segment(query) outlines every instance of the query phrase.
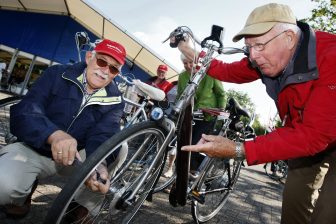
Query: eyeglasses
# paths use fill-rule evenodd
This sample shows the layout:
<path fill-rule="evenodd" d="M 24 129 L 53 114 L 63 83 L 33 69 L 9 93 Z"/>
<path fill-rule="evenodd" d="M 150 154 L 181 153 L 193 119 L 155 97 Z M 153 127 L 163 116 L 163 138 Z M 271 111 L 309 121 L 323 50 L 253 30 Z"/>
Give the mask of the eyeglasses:
<path fill-rule="evenodd" d="M 251 46 L 246 45 L 245 47 L 244 45 L 244 50 L 247 50 L 249 53 L 251 49 L 252 48 L 257 51 L 262 51 L 264 50 L 266 45 L 279 36 L 284 33 L 288 31 L 286 30 L 278 34 L 269 40 L 264 43 L 257 43 Z"/>
<path fill-rule="evenodd" d="M 97 57 L 97 55 L 95 55 L 96 59 L 96 64 L 100 67 L 104 67 L 108 66 L 109 70 L 111 74 L 115 75 L 120 73 L 120 70 L 115 66 L 108 63 L 108 62 L 101 58 Z"/>

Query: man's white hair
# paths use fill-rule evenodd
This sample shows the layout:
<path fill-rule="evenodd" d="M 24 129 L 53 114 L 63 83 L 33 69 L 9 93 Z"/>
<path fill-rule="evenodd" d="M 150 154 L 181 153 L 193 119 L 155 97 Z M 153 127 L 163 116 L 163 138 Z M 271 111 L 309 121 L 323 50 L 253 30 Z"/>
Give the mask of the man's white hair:
<path fill-rule="evenodd" d="M 185 60 L 187 60 L 186 56 L 182 53 L 181 52 L 180 58 L 183 63 Z"/>
<path fill-rule="evenodd" d="M 280 32 L 287 30 L 291 30 L 297 35 L 299 35 L 301 32 L 300 28 L 297 25 L 288 23 L 278 23 L 272 28 Z"/>

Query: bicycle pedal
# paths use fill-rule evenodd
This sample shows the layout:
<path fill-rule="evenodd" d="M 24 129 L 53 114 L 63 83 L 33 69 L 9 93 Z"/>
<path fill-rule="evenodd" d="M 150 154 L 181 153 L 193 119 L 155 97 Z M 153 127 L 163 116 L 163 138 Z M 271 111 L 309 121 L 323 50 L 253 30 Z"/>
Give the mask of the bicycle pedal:
<path fill-rule="evenodd" d="M 205 198 L 203 194 L 202 196 L 198 191 L 192 190 L 191 193 L 192 198 L 196 200 L 198 202 L 202 204 L 206 203 L 205 202 Z"/>

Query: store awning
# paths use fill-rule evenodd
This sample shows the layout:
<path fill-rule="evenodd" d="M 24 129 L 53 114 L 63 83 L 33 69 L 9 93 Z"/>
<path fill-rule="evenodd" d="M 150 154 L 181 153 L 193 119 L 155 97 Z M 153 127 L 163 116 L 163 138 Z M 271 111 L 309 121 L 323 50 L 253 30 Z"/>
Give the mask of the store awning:
<path fill-rule="evenodd" d="M 175 76 L 177 74 L 178 70 L 162 58 L 147 46 L 143 44 L 124 29 L 117 25 L 93 8 L 87 1 L 79 0 L 54 0 L 50 1 L 40 0 L 1 0 L 0 5 L 1 9 L 20 11 L 34 12 L 50 14 L 54 14 L 70 16 L 70 17 L 100 38 L 108 38 L 117 41 L 124 45 L 127 50 L 127 57 L 130 62 L 134 63 L 144 71 L 153 76 L 156 75 L 156 70 L 159 64 L 167 64 L 170 68 L 167 77 Z"/>

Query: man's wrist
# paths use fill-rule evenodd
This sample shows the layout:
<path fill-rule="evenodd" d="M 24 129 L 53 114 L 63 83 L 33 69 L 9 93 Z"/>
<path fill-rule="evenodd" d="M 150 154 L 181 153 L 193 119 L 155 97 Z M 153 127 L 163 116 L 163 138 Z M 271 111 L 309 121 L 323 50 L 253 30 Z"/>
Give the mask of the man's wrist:
<path fill-rule="evenodd" d="M 237 159 L 241 159 L 241 160 L 245 159 L 245 153 L 244 148 L 241 142 L 236 142 L 235 150 L 236 158 Z"/>

